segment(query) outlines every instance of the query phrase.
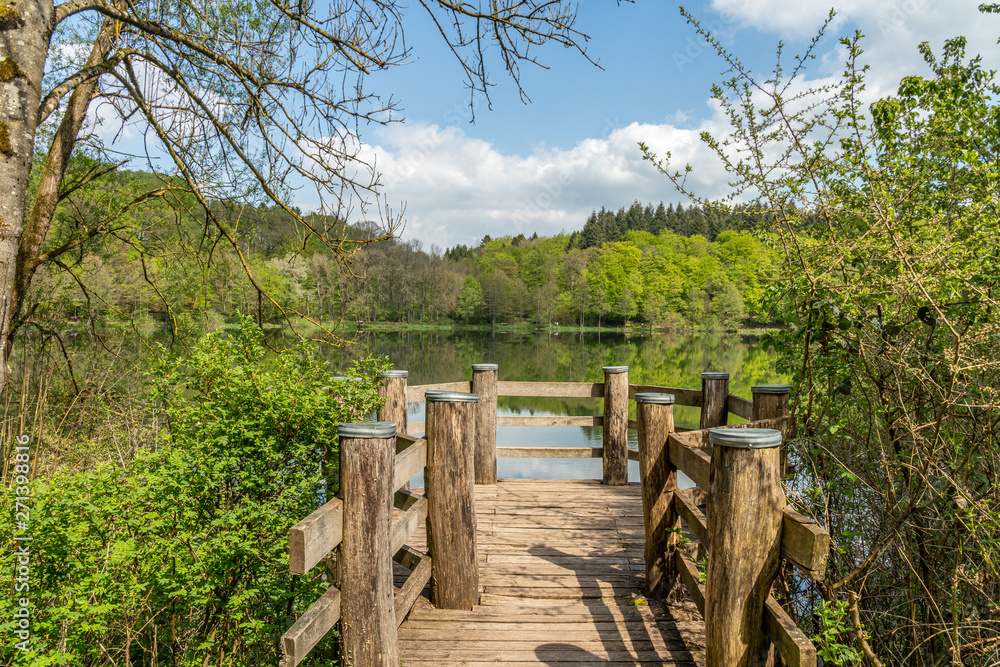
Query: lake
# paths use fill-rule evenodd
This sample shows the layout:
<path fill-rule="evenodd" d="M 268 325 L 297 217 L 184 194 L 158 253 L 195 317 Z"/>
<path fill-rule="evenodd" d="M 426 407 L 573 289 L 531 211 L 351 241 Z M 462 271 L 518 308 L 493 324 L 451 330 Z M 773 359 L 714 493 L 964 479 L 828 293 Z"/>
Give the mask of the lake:
<path fill-rule="evenodd" d="M 730 393 L 750 399 L 752 385 L 782 383 L 787 379 L 774 369 L 775 354 L 762 346 L 754 336 L 699 332 L 690 335 L 668 334 L 645 335 L 596 333 L 546 334 L 459 332 L 360 332 L 349 346 L 326 351 L 333 371 L 344 372 L 356 358 L 368 353 L 387 356 L 395 369 L 408 370 L 410 386 L 472 379 L 472 363 L 496 363 L 501 381 L 558 381 L 603 382 L 603 366 L 629 366 L 629 383 L 694 388 L 701 388 L 700 373 L 707 371 L 730 372 Z M 526 427 L 500 426 L 497 433 L 497 446 L 601 447 L 601 427 Z M 502 458 L 497 461 L 499 478 L 601 478 L 601 459 L 524 459 Z M 602 399 L 500 397 L 498 407 L 501 415 L 601 415 L 603 410 Z M 676 425 L 698 428 L 699 409 L 679 406 L 674 408 Z M 424 403 L 409 405 L 409 422 L 424 422 Z M 638 481 L 638 462 L 629 462 L 629 481 Z M 629 446 L 637 448 L 636 432 L 629 430 Z"/>

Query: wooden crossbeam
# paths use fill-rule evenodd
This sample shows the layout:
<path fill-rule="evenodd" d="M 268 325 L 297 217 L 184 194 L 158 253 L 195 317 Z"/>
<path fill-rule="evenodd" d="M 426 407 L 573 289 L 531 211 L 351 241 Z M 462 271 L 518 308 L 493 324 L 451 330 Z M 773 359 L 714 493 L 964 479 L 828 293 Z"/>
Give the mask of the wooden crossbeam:
<path fill-rule="evenodd" d="M 431 390 L 469 392 L 471 387 L 471 382 L 467 381 L 458 381 L 460 382 L 443 383 L 422 385 L 408 386 L 406 390 L 406 398 L 407 402 L 417 402 L 424 401 L 426 392 Z"/>
<path fill-rule="evenodd" d="M 629 384 L 629 398 L 633 400 L 635 393 L 660 393 L 673 394 L 675 397 L 675 405 L 693 407 L 702 407 L 702 396 L 700 390 L 651 385 Z"/>
<path fill-rule="evenodd" d="M 427 517 L 427 502 L 426 498 L 411 494 L 414 498 L 407 508 L 404 514 L 396 521 L 391 530 L 390 539 L 390 551 L 394 553 L 398 552 L 418 528 L 423 525 Z"/>
<path fill-rule="evenodd" d="M 343 505 L 341 499 L 331 500 L 289 529 L 289 572 L 294 575 L 306 574 L 310 570 L 341 542 L 343 525 Z"/>
<path fill-rule="evenodd" d="M 803 574 L 817 581 L 824 581 L 831 542 L 830 534 L 810 518 L 786 507 L 784 511 L 782 531 L 782 556 L 797 566 Z"/>
<path fill-rule="evenodd" d="M 281 644 L 284 655 L 279 667 L 296 667 L 340 619 L 341 611 L 341 601 L 340 590 L 331 586 L 296 622 L 282 637 Z"/>
<path fill-rule="evenodd" d="M 603 426 L 603 416 L 497 416 L 496 421 L 497 426 L 528 426 L 537 427 L 560 426 Z"/>
<path fill-rule="evenodd" d="M 685 473 L 694 483 L 704 489 L 708 489 L 711 458 L 687 438 L 694 432 L 682 434 L 671 433 L 668 440 L 669 452 L 670 459 L 674 466 Z"/>
<path fill-rule="evenodd" d="M 603 454 L 603 448 L 581 447 L 497 447 L 497 457 L 518 458 L 601 458 Z"/>
<path fill-rule="evenodd" d="M 404 547 L 396 553 L 395 560 L 412 572 L 401 587 L 395 589 L 394 603 L 397 626 L 401 625 L 422 591 L 430 579 L 432 570 L 432 563 L 430 558 L 408 547 Z"/>
<path fill-rule="evenodd" d="M 766 601 L 763 615 L 764 631 L 788 667 L 815 667 L 817 663 L 816 649 L 805 634 L 801 631 L 772 595 Z"/>
<path fill-rule="evenodd" d="M 604 383 L 576 382 L 523 382 L 501 381 L 497 383 L 497 396 L 550 397 L 570 398 L 575 397 L 604 397 Z"/>
<path fill-rule="evenodd" d="M 690 490 L 674 491 L 674 506 L 677 512 L 685 523 L 701 544 L 707 545 L 708 541 L 707 532 L 707 520 L 704 514 L 696 504 L 693 495 Z"/>
<path fill-rule="evenodd" d="M 416 440 L 408 447 L 396 455 L 395 460 L 393 491 L 398 490 L 402 487 L 419 472 L 425 467 L 427 455 L 427 443 L 425 439 Z"/>
<path fill-rule="evenodd" d="M 675 562 L 681 579 L 703 618 L 705 615 L 705 600 L 704 587 L 699 583 L 700 574 L 695 563 L 687 555 L 682 549 L 675 550 Z"/>
<path fill-rule="evenodd" d="M 729 412 L 745 419 L 749 420 L 752 418 L 753 404 L 751 401 L 729 394 L 727 408 Z"/>

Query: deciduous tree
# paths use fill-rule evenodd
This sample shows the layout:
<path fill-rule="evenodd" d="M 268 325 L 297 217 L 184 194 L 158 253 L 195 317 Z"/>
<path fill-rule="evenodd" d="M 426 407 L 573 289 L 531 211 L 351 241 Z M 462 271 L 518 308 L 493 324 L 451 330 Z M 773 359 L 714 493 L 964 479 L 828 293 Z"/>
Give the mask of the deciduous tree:
<path fill-rule="evenodd" d="M 58 245 L 50 239 L 53 217 L 68 194 L 114 169 L 116 162 L 91 133 L 82 132 L 93 110 L 138 127 L 146 142 L 139 152 L 163 159 L 158 183 L 136 199 L 143 202 L 184 193 L 186 203 L 198 211 L 206 250 L 221 242 L 237 255 L 252 286 L 282 314 L 289 309 L 271 298 L 244 257 L 233 221 L 220 215 L 212 201 L 249 202 L 279 209 L 293 221 L 301 245 L 318 240 L 341 262 L 364 238 L 344 238 L 344 220 L 379 220 L 374 239 L 395 233 L 400 219 L 379 200 L 380 184 L 374 165 L 360 156 L 360 127 L 397 120 L 389 92 L 370 89 L 368 75 L 410 60 L 403 33 L 414 12 L 426 12 L 459 62 L 472 95 L 490 93 L 485 54 L 492 54 L 520 89 L 520 67 L 536 62 L 536 48 L 549 41 L 580 50 L 585 36 L 575 29 L 575 5 L 559 0 L 506 0 L 490 3 L 421 0 L 411 8 L 396 0 L 333 0 L 321 4 L 302 0 L 136 0 L 68 0 L 57 5 L 51 0 L 4 0 L 0 8 L 0 231 L 0 361 L 8 357 L 11 338 L 30 316 L 23 305 L 37 269 L 100 237 L 114 238 L 137 251 L 145 262 L 151 252 L 128 222 L 113 214 L 93 225 L 77 224 L 70 236 Z M 310 186 L 328 216 L 305 216 L 291 203 L 292 186 Z M 98 157 L 93 167 L 75 172 L 70 167 L 70 156 L 83 151 Z M 0 362 L 0 388 L 6 385 L 6 364 Z M 28 188 L 33 169 L 36 186 Z"/>

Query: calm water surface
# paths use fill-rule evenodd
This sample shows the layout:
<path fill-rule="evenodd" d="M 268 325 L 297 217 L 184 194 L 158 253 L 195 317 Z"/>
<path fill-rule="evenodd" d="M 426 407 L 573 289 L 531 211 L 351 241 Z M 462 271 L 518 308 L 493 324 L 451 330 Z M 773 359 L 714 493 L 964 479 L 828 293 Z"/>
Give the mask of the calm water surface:
<path fill-rule="evenodd" d="M 775 371 L 773 353 L 751 337 L 700 332 L 690 335 L 560 334 L 401 332 L 359 333 L 351 346 L 329 352 L 334 371 L 345 371 L 354 359 L 368 353 L 387 356 L 395 369 L 409 370 L 409 386 L 471 379 L 473 363 L 497 363 L 501 381 L 603 382 L 602 366 L 620 365 L 629 366 L 629 383 L 694 388 L 701 388 L 700 373 L 707 371 L 730 372 L 730 393 L 750 399 L 752 384 L 782 383 L 786 378 Z M 600 447 L 601 427 L 500 427 L 497 434 L 497 446 Z M 498 475 L 502 478 L 601 478 L 601 459 L 522 459 L 502 458 L 498 460 Z M 506 415 L 602 415 L 603 399 L 500 397 L 499 414 Z M 679 426 L 697 428 L 699 409 L 677 406 L 674 419 Z M 424 402 L 409 404 L 409 422 L 424 422 Z M 638 462 L 629 462 L 630 481 L 638 481 Z M 637 448 L 635 431 L 629 431 L 630 448 Z"/>

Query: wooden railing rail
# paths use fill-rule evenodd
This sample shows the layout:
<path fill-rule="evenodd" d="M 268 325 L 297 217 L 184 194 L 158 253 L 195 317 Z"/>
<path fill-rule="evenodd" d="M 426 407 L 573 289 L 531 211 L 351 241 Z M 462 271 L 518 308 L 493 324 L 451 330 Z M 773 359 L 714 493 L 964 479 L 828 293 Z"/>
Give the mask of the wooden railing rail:
<path fill-rule="evenodd" d="M 456 382 L 411 386 L 405 387 L 407 403 L 424 401 L 426 392 L 429 391 L 444 391 L 469 392 L 471 388 L 471 382 L 467 381 Z"/>
<path fill-rule="evenodd" d="M 396 667 L 398 663 L 397 630 L 430 580 L 434 604 L 447 608 L 469 608 L 478 602 L 478 577 L 472 490 L 472 443 L 475 395 L 421 386 L 418 394 L 429 401 L 427 438 L 419 438 L 396 432 L 396 423 L 383 421 L 340 425 L 341 497 L 332 499 L 289 530 L 289 561 L 291 574 L 306 575 L 320 562 L 327 561 L 328 576 L 340 575 L 339 588 L 333 584 L 282 637 L 283 667 L 295 667 L 339 621 L 344 664 L 362 667 Z M 388 371 L 380 394 L 387 399 L 379 417 L 392 417 L 406 424 L 406 371 Z M 421 553 L 405 544 L 425 523 L 428 527 L 428 554 Z M 401 587 L 393 588 L 393 560 L 411 571 Z M 424 470 L 426 495 L 408 490 L 408 481 Z"/>
<path fill-rule="evenodd" d="M 604 367 L 604 383 L 500 382 L 493 364 L 476 364 L 472 381 L 407 387 L 404 382 L 386 390 L 388 413 L 409 401 L 428 400 L 426 423 L 408 424 L 409 432 L 427 432 L 427 438 L 398 435 L 393 474 L 393 489 L 400 489 L 420 468 L 425 468 L 426 499 L 400 490 L 395 497 L 400 514 L 388 539 L 397 561 L 413 567 L 414 587 L 424 575 L 431 578 L 434 604 L 466 609 L 476 601 L 475 514 L 472 510 L 472 483 L 496 484 L 496 457 L 602 458 L 605 484 L 627 484 L 627 461 L 636 460 L 640 465 L 646 544 L 646 580 L 650 596 L 667 595 L 680 581 L 705 617 L 709 667 L 734 664 L 763 665 L 771 644 L 788 665 L 815 666 L 816 650 L 770 593 L 781 560 L 792 563 L 803 575 L 821 582 L 825 574 L 831 538 L 817 523 L 787 507 L 780 483 L 784 462 L 784 435 L 789 431 L 788 386 L 755 385 L 752 401 L 730 394 L 728 373 L 703 373 L 701 390 L 629 384 L 627 367 Z M 603 426 L 603 447 L 496 447 L 496 427 L 503 426 Z M 605 398 L 603 416 L 497 416 L 497 396 Z M 348 510 L 329 503 L 302 522 L 297 568 L 317 562 L 333 537 L 315 538 L 316 527 L 334 521 Z M 686 526 L 702 546 L 697 558 L 707 556 L 708 574 L 703 584 L 696 560 L 680 546 L 680 527 Z M 405 547 L 405 542 L 422 520 L 427 522 L 431 561 Z M 699 429 L 678 429 L 673 422 L 673 405 L 700 407 Z M 442 535 L 468 538 L 461 547 L 439 555 L 433 550 Z M 401 611 L 418 594 L 408 582 L 395 597 Z M 685 492 L 677 488 L 677 472 L 683 472 L 698 486 Z M 627 451 L 627 429 L 639 432 L 639 451 Z M 440 395 L 471 390 L 479 393 L 477 405 L 475 393 L 452 398 L 448 408 Z M 635 400 L 637 419 L 628 419 L 629 399 Z M 730 415 L 749 422 L 729 425 Z M 476 432 L 475 443 L 459 442 Z"/>
<path fill-rule="evenodd" d="M 480 397 L 476 411 L 475 480 L 477 484 L 496 484 L 496 461 L 498 457 L 533 458 L 602 458 L 604 482 L 617 485 L 627 483 L 627 461 L 639 461 L 638 453 L 627 449 L 627 430 L 638 430 L 638 420 L 628 418 L 628 403 L 638 393 L 663 393 L 675 396 L 675 405 L 702 408 L 707 405 L 708 411 L 702 409 L 701 428 L 727 425 L 730 413 L 747 420 L 754 417 L 757 403 L 728 394 L 729 375 L 725 373 L 703 373 L 701 390 L 653 385 L 628 384 L 628 367 L 604 367 L 605 382 L 545 382 L 499 381 L 497 364 L 472 364 L 472 381 L 430 384 L 407 387 L 404 378 L 395 391 L 408 402 L 424 401 L 426 391 L 471 391 Z M 496 430 L 498 426 L 548 427 L 553 426 L 599 426 L 603 428 L 602 448 L 531 447 L 496 447 Z M 580 398 L 606 398 L 603 415 L 555 416 L 497 415 L 497 397 Z M 425 421 L 407 424 L 406 433 L 422 434 L 426 428 Z M 385 411 L 385 419 L 404 418 L 403 414 L 389 409 L 391 398 Z M 674 427 L 677 433 L 687 432 L 692 429 Z M 768 403 L 761 409 L 770 409 Z"/>
<path fill-rule="evenodd" d="M 668 595 L 678 581 L 686 588 L 705 619 L 708 665 L 764 665 L 771 643 L 787 664 L 805 667 L 816 665 L 816 649 L 769 592 L 781 558 L 792 563 L 807 577 L 823 580 L 830 546 L 830 535 L 812 520 L 786 507 L 780 485 L 782 442 L 789 423 L 787 386 L 766 385 L 755 387 L 753 402 L 725 394 L 727 411 L 756 421 L 738 425 L 712 424 L 723 420 L 721 413 L 701 417 L 705 428 L 681 434 L 674 431 L 671 398 L 662 393 L 636 393 L 639 434 L 639 453 L 646 533 L 647 586 L 651 595 Z M 702 546 L 698 554 L 707 554 L 708 573 L 703 585 L 696 561 L 677 543 L 681 521 Z M 706 406 L 715 402 L 710 394 L 728 392 L 728 378 L 721 374 L 702 376 Z M 683 492 L 676 487 L 676 471 L 683 471 L 698 487 Z"/>
<path fill-rule="evenodd" d="M 301 662 L 336 623 L 340 622 L 342 652 L 348 664 L 382 667 L 398 666 L 395 606 L 385 604 L 393 595 L 392 538 L 405 536 L 406 526 L 397 529 L 394 524 L 391 501 L 394 491 L 392 479 L 397 447 L 396 424 L 389 422 L 366 422 L 354 424 L 341 424 L 338 428 L 340 447 L 340 497 L 332 500 L 291 528 L 289 534 L 290 573 L 304 575 L 337 548 L 338 587 L 332 585 L 296 622 L 282 637 L 282 667 L 293 667 Z M 370 637 L 379 637 L 381 641 L 371 642 Z M 329 577 L 335 569 L 329 566 Z"/>

